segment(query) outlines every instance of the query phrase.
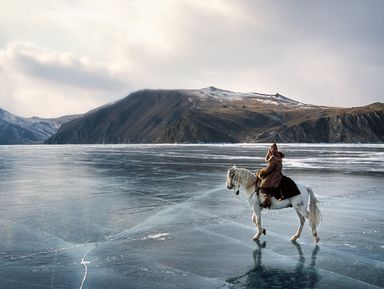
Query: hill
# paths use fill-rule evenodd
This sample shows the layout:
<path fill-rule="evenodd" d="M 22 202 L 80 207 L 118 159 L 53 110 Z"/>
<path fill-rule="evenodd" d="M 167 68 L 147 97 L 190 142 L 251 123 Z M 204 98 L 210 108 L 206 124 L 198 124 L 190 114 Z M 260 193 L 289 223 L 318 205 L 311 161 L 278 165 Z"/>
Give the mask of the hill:
<path fill-rule="evenodd" d="M 5 144 L 31 144 L 42 143 L 54 134 L 59 128 L 62 124 L 73 119 L 79 116 L 63 116 L 65 117 L 47 119 L 35 117 L 29 118 L 23 118 L 12 114 L 7 111 L 0 109 L 0 145 Z"/>
<path fill-rule="evenodd" d="M 85 144 L 100 143 L 172 143 L 263 142 L 322 142 L 326 143 L 347 142 L 384 142 L 384 104 L 377 103 L 362 107 L 348 108 L 339 108 L 309 105 L 301 103 L 278 94 L 273 95 L 254 93 L 240 93 L 209 87 L 204 89 L 194 90 L 144 90 L 133 93 L 119 101 L 88 113 L 62 125 L 55 135 L 48 139 L 46 143 L 54 144 L 65 143 Z"/>

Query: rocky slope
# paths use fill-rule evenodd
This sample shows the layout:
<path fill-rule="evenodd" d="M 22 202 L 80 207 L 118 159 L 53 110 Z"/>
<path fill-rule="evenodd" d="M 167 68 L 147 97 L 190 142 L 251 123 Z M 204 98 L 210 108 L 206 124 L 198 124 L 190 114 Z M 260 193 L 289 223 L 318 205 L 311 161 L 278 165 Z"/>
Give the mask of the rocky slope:
<path fill-rule="evenodd" d="M 270 95 L 254 93 L 238 93 L 210 87 L 205 89 L 195 90 L 145 90 L 136 92 L 117 102 L 88 113 L 63 125 L 54 136 L 46 141 L 51 144 L 62 143 L 192 143 L 242 142 L 333 142 L 384 142 L 384 104 L 378 103 L 363 107 L 351 108 L 335 108 L 303 104 L 280 95 Z"/>
<path fill-rule="evenodd" d="M 0 108 L 0 144 L 31 144 L 42 143 L 54 134 L 59 129 L 60 125 L 79 116 L 66 116 L 58 118 L 50 119 L 39 118 L 35 117 L 29 118 L 24 118 L 16 116 Z"/>

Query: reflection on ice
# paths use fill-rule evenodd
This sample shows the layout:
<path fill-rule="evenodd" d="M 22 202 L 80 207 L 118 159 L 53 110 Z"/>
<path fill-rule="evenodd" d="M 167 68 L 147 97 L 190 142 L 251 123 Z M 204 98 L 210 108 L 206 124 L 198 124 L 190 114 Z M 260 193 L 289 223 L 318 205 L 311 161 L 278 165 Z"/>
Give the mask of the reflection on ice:
<path fill-rule="evenodd" d="M 266 249 L 266 241 L 262 242 L 256 241 L 257 247 L 253 252 L 254 267 L 243 275 L 227 279 L 227 282 L 230 283 L 230 288 L 283 288 L 288 289 L 301 288 L 315 288 L 320 276 L 317 271 L 316 264 L 316 257 L 319 250 L 319 246 L 315 245 L 312 251 L 310 264 L 307 264 L 300 244 L 293 240 L 292 243 L 296 248 L 298 253 L 298 262 L 293 267 L 282 266 L 278 264 L 276 267 L 263 265 L 262 252 L 265 247 Z"/>

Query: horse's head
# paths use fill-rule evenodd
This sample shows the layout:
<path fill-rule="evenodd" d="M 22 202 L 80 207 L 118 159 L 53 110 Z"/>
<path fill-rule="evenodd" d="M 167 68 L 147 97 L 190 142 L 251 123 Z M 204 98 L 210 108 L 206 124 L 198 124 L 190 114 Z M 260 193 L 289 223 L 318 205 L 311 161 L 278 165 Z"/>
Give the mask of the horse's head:
<path fill-rule="evenodd" d="M 236 187 L 234 183 L 233 184 L 237 168 L 234 164 L 232 167 L 228 169 L 226 183 L 227 188 L 230 189 L 236 189 Z M 239 194 L 239 190 L 238 190 L 235 192 L 237 196 Z"/>

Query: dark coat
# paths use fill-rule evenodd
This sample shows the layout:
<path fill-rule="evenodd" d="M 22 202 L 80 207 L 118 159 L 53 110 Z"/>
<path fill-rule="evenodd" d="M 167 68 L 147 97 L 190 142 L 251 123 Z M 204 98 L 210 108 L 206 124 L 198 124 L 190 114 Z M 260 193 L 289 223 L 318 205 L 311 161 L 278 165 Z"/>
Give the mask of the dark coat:
<path fill-rule="evenodd" d="M 282 176 L 282 159 L 277 157 L 273 155 L 271 155 L 267 160 L 266 158 L 267 163 L 268 163 L 266 167 L 262 169 L 261 169 L 255 174 L 261 179 L 261 183 L 259 185 L 260 188 L 275 188 L 279 186 Z"/>

